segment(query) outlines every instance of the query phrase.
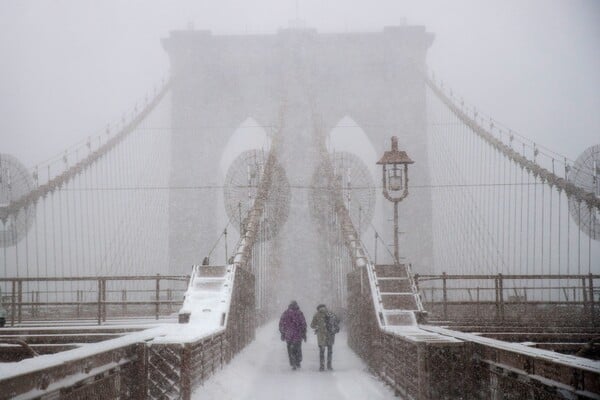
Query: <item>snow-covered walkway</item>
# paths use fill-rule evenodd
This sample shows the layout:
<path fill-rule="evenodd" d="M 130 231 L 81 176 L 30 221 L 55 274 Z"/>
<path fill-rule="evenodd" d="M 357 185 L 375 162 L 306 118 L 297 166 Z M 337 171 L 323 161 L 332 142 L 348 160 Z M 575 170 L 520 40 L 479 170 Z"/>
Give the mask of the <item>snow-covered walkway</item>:
<path fill-rule="evenodd" d="M 192 398 L 198 400 L 202 399 L 293 400 L 319 400 L 348 399 L 352 400 L 379 399 L 398 399 L 388 387 L 367 371 L 366 365 L 347 347 L 345 330 L 337 334 L 333 352 L 333 371 L 318 372 L 318 349 L 315 335 L 309 330 L 307 343 L 303 343 L 303 360 L 301 370 L 292 371 L 288 362 L 285 343 L 280 340 L 276 321 L 257 329 L 256 340 L 235 357 L 228 365 L 195 391 Z"/>

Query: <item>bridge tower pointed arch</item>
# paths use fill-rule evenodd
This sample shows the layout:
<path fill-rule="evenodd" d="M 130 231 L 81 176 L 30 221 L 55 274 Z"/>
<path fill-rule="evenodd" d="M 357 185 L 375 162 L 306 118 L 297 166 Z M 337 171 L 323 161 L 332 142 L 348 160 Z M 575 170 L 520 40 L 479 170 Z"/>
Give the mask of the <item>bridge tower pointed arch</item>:
<path fill-rule="evenodd" d="M 173 31 L 163 44 L 171 59 L 173 82 L 173 163 L 171 167 L 171 186 L 212 185 L 221 152 L 225 145 L 232 123 L 252 114 L 263 126 L 277 126 L 283 111 L 285 119 L 282 129 L 283 154 L 289 154 L 286 137 L 306 134 L 313 129 L 317 121 L 326 133 L 345 115 L 350 115 L 365 130 L 377 152 L 382 152 L 389 136 L 396 135 L 420 166 L 413 179 L 417 183 L 426 185 L 428 181 L 424 72 L 426 52 L 434 37 L 421 26 L 394 26 L 375 33 L 319 33 L 310 29 L 285 29 L 273 35 L 214 35 L 206 31 Z M 170 267 L 172 272 L 181 272 L 199 259 L 210 243 L 217 228 L 209 219 L 216 196 L 209 191 L 173 191 L 170 202 Z M 419 229 L 407 247 L 407 256 L 425 266 L 431 258 L 431 204 L 428 191 L 422 191 L 405 204 L 406 229 Z M 204 210 L 199 214 L 197 204 L 203 204 Z"/>

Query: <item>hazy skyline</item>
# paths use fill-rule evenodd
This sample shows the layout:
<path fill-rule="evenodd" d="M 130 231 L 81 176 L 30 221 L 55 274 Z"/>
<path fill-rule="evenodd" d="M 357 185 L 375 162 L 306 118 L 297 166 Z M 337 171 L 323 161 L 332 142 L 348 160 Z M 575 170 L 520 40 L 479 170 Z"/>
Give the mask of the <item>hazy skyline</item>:
<path fill-rule="evenodd" d="M 231 1 L 57 1 L 0 1 L 0 94 L 0 152 L 13 154 L 29 167 L 59 153 L 72 144 L 103 131 L 107 123 L 117 120 L 169 73 L 169 60 L 160 43 L 170 30 L 193 28 L 210 30 L 216 34 L 273 33 L 297 18 L 320 32 L 379 31 L 385 26 L 406 23 L 426 26 L 436 36 L 428 56 L 428 65 L 466 101 L 525 136 L 571 158 L 575 158 L 589 146 L 600 142 L 600 28 L 600 3 L 592 1 L 497 1 L 491 2 L 463 1 L 327 1 L 281 1 L 265 0 L 249 2 Z"/>

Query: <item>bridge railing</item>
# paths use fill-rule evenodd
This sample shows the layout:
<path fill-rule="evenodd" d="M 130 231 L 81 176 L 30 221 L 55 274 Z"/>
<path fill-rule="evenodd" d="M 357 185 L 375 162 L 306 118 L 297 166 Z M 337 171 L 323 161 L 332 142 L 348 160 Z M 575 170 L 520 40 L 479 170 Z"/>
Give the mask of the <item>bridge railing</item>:
<path fill-rule="evenodd" d="M 349 345 L 368 365 L 371 370 L 378 375 L 403 398 L 412 399 L 429 399 L 458 398 L 458 388 L 453 382 L 464 382 L 463 367 L 455 361 L 464 358 L 466 346 L 463 342 L 438 335 L 428 335 L 414 326 L 402 327 L 381 327 L 374 303 L 377 299 L 373 295 L 374 286 L 369 284 L 369 275 L 366 268 L 358 268 L 347 275 L 348 293 L 348 319 L 347 323 L 349 334 L 348 339 Z M 465 382 L 465 386 L 472 385 L 472 382 Z"/>
<path fill-rule="evenodd" d="M 117 398 L 156 399 L 175 398 L 190 399 L 193 390 L 218 370 L 254 338 L 254 275 L 242 268 L 236 268 L 233 281 L 232 296 L 226 319 L 215 329 L 197 326 L 164 324 L 154 328 L 127 334 L 118 338 L 76 348 L 60 354 L 44 356 L 43 363 L 34 357 L 12 364 L 12 369 L 4 371 L 0 365 L 0 379 L 0 398 Z"/>
<path fill-rule="evenodd" d="M 176 312 L 181 305 L 189 276 L 171 276 L 153 275 L 151 276 L 111 276 L 83 277 L 11 278 L 0 278 L 0 284 L 3 306 L 7 312 L 6 325 L 12 326 L 26 322 L 37 321 L 96 320 L 99 325 L 111 318 L 137 317 L 158 318 Z"/>
<path fill-rule="evenodd" d="M 167 336 L 148 344 L 146 357 L 147 365 L 147 398 L 152 399 L 177 398 L 190 399 L 192 391 L 232 359 L 234 355 L 254 339 L 255 326 L 254 275 L 242 268 L 235 268 L 231 298 L 225 320 L 220 321 L 222 325 L 209 334 L 200 333 L 197 338 L 193 331 L 198 329 L 202 330 L 202 326 L 191 327 L 186 330 L 187 322 L 174 337 Z"/>
<path fill-rule="evenodd" d="M 0 399 L 14 398 L 30 399 L 49 398 L 71 399 L 92 398 L 122 398 L 145 399 L 147 387 L 146 374 L 146 341 L 165 333 L 162 326 L 107 341 L 90 347 L 82 346 L 57 356 L 51 355 L 45 357 L 42 363 L 37 357 L 10 364 L 10 369 L 2 370 Z"/>
<path fill-rule="evenodd" d="M 600 299 L 600 275 L 506 275 L 502 274 L 488 275 L 451 275 L 443 273 L 439 275 L 416 275 L 415 279 L 425 307 L 434 319 L 455 320 L 476 319 L 482 322 L 490 320 L 523 320 L 530 317 L 544 323 L 550 321 L 557 322 L 562 321 L 570 323 L 585 321 L 594 324 L 598 317 L 598 303 Z"/>

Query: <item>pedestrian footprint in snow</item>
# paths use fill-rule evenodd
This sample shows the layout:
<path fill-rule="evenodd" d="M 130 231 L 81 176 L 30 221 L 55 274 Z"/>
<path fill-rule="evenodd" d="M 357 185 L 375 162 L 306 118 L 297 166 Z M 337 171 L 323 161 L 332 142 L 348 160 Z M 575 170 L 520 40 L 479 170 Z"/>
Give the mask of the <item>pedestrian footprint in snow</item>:
<path fill-rule="evenodd" d="M 301 342 L 303 339 L 306 343 L 306 320 L 296 301 L 291 301 L 287 310 L 285 310 L 281 316 L 279 323 L 279 330 L 281 334 L 281 340 L 286 342 L 289 360 L 291 366 L 293 370 L 299 369 L 302 359 L 302 355 Z"/>
<path fill-rule="evenodd" d="M 315 333 L 317 336 L 319 349 L 320 371 L 324 371 L 324 356 L 325 348 L 327 348 L 327 369 L 332 371 L 332 349 L 334 342 L 335 334 L 339 332 L 339 319 L 334 313 L 329 311 L 324 304 L 321 304 L 317 307 L 317 311 L 314 316 L 311 323 L 311 328 L 315 329 Z"/>

